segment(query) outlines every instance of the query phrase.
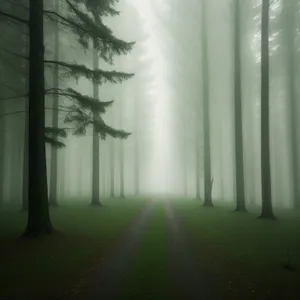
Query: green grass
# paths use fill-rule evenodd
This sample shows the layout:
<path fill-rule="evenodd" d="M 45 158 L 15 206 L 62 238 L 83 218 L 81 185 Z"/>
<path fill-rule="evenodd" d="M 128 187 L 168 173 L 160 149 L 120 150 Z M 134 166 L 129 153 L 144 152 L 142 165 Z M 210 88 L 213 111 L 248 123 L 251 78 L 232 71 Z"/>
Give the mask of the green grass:
<path fill-rule="evenodd" d="M 140 199 L 112 200 L 107 200 L 104 207 L 92 207 L 86 204 L 79 203 L 74 205 L 66 204 L 56 208 L 51 208 L 51 218 L 55 229 L 62 233 L 31 240 L 18 238 L 23 231 L 26 224 L 27 214 L 11 207 L 4 207 L 0 212 L 0 279 L 1 285 L 0 294 L 3 299 L 19 299 L 26 300 L 45 299 L 45 295 L 55 294 L 69 288 L 85 269 L 89 268 L 95 259 L 100 258 L 105 249 L 117 238 L 121 235 L 146 202 Z"/>
<path fill-rule="evenodd" d="M 201 207 L 201 203 L 194 200 L 186 200 L 184 201 L 174 201 L 173 206 L 187 228 L 199 262 L 203 266 L 213 271 L 220 280 L 226 280 L 228 289 L 235 295 L 242 293 L 242 299 L 298 299 L 294 293 L 299 292 L 300 274 L 300 215 L 285 210 L 276 212 L 279 218 L 277 221 L 257 219 L 257 214 L 233 212 L 233 207 L 227 207 L 205 208 Z M 288 260 L 287 249 L 289 248 L 292 265 L 298 270 L 291 272 L 284 267 Z"/>
<path fill-rule="evenodd" d="M 131 272 L 128 276 L 125 283 L 125 292 L 124 299 L 132 299 L 130 300 L 139 299 L 172 299 L 167 295 L 169 281 L 168 280 L 169 275 L 167 266 L 168 260 L 168 240 L 165 215 L 164 210 L 164 202 L 155 202 L 155 205 L 153 209 L 152 215 L 146 227 L 141 239 L 138 251 L 132 264 Z"/>

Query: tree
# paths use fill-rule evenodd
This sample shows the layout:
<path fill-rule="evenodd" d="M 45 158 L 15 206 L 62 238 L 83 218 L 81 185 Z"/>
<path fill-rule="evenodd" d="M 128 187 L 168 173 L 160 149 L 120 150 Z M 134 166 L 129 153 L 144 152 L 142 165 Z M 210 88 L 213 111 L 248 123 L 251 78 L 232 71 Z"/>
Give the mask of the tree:
<path fill-rule="evenodd" d="M 58 138 L 67 135 L 64 129 L 49 127 L 45 127 L 45 117 L 44 113 L 45 107 L 44 98 L 45 94 L 50 95 L 56 93 L 73 101 L 72 105 L 65 107 L 67 113 L 64 122 L 75 124 L 74 134 L 84 134 L 88 125 L 94 125 L 98 133 L 103 138 L 109 135 L 115 138 L 125 138 L 130 135 L 122 130 L 117 130 L 105 124 L 101 116 L 113 102 L 102 102 L 88 96 L 83 95 L 72 89 L 62 89 L 52 88 L 45 90 L 44 73 L 44 65 L 57 65 L 64 76 L 78 78 L 83 76 L 99 84 L 109 81 L 115 83 L 131 78 L 134 75 L 115 71 L 91 70 L 81 65 L 44 59 L 44 45 L 43 18 L 44 14 L 51 19 L 55 18 L 62 24 L 74 32 L 82 46 L 88 49 L 90 39 L 97 39 L 98 54 L 106 61 L 112 64 L 112 54 L 125 54 L 132 49 L 133 43 L 127 43 L 114 37 L 111 31 L 102 24 L 96 26 L 85 13 L 80 11 L 76 5 L 77 1 L 66 1 L 72 16 L 65 17 L 55 12 L 44 9 L 44 0 L 35 1 L 31 0 L 29 4 L 29 20 L 19 18 L 0 10 L 0 15 L 29 26 L 30 49 L 29 54 L 29 99 L 28 116 L 29 120 L 28 133 L 29 146 L 28 173 L 28 223 L 24 235 L 29 236 L 36 236 L 43 233 L 49 233 L 53 231 L 49 216 L 48 204 L 45 142 L 60 147 L 64 145 L 61 141 L 53 138 L 54 133 Z"/>
<path fill-rule="evenodd" d="M 80 2 L 84 3 L 85 7 L 88 12 L 91 12 L 92 18 L 79 9 L 79 6 L 71 6 L 73 13 L 78 16 L 82 16 L 81 20 L 84 21 L 88 20 L 89 24 L 93 24 L 100 27 L 104 25 L 101 18 L 104 16 L 116 16 L 120 13 L 112 7 L 119 1 L 117 0 L 104 1 L 86 0 L 81 1 L 77 0 L 74 2 L 80 3 Z M 94 125 L 93 132 L 93 159 L 92 204 L 100 205 L 99 186 L 100 175 L 99 168 L 99 136 L 97 128 Z M 93 49 L 94 53 L 93 58 L 93 64 L 94 70 L 98 70 L 99 66 L 99 62 L 98 58 L 100 45 L 98 40 L 93 38 Z M 107 80 L 113 83 L 117 83 L 130 78 L 134 75 L 118 72 L 107 72 L 107 73 L 113 75 L 112 80 Z M 100 56 L 108 63 L 112 63 L 113 56 L 121 54 L 120 49 L 111 49 L 110 56 L 104 55 L 100 52 Z M 110 43 L 114 43 L 116 39 L 112 34 L 111 30 L 106 27 L 106 33 L 107 35 L 105 43 L 108 48 Z M 93 83 L 94 87 L 94 99 L 99 99 L 99 83 L 95 79 Z M 123 45 L 129 47 L 124 53 L 128 53 L 131 49 L 133 44 L 121 41 Z M 116 137 L 122 138 L 126 138 L 128 135 L 115 131 Z M 93 118 L 97 119 L 97 112 L 95 112 Z"/>
<path fill-rule="evenodd" d="M 291 134 L 290 138 L 291 142 L 291 161 L 292 173 L 293 187 L 294 207 L 299 210 L 300 206 L 300 198 L 299 179 L 300 181 L 299 172 L 299 166 L 298 143 L 298 132 L 297 111 L 298 107 L 297 103 L 296 84 L 296 69 L 295 69 L 297 57 L 297 53 L 295 41 L 295 37 L 297 32 L 296 19 L 296 14 L 299 13 L 297 9 L 297 4 L 295 0 L 292 0 L 284 2 L 284 23 L 286 26 L 284 29 L 284 40 L 286 47 L 286 51 L 288 78 L 288 95 L 290 115 L 290 130 Z"/>
<path fill-rule="evenodd" d="M 269 16 L 270 0 L 263 0 L 262 5 L 262 13 L 261 36 L 261 167 L 262 189 L 262 209 L 260 217 L 274 219 L 275 217 L 273 213 L 272 204 L 271 182 L 270 149 L 270 137 L 269 114 L 269 54 Z"/>
<path fill-rule="evenodd" d="M 114 166 L 115 148 L 114 141 L 115 140 L 111 139 L 110 144 L 110 158 L 109 156 L 110 162 L 110 197 L 113 198 L 115 197 L 115 164 Z"/>
<path fill-rule="evenodd" d="M 246 211 L 245 196 L 244 171 L 243 146 L 243 132 L 242 109 L 242 102 L 241 63 L 241 43 L 240 39 L 241 35 L 240 30 L 241 26 L 240 17 L 241 14 L 240 9 L 240 0 L 235 0 L 234 28 L 234 82 L 234 104 L 235 111 L 234 115 L 235 119 L 235 158 L 236 180 L 236 211 Z"/>
<path fill-rule="evenodd" d="M 26 229 L 24 235 L 32 236 L 36 236 L 42 233 L 51 233 L 53 229 L 50 219 L 48 204 L 47 178 L 46 165 L 45 140 L 45 116 L 44 112 L 45 108 L 44 93 L 45 88 L 44 73 L 44 38 L 43 1 L 29 0 L 29 43 L 30 47 L 29 54 L 29 100 L 28 115 L 29 119 L 28 138 L 29 142 L 28 179 L 28 220 Z"/>
<path fill-rule="evenodd" d="M 58 147 L 51 147 L 51 155 L 50 176 L 49 199 L 49 204 L 53 206 L 57 205 L 57 183 L 58 178 L 57 174 L 58 162 Z M 59 97 L 58 93 L 54 93 L 53 97 L 52 128 L 59 128 L 58 120 L 59 116 Z M 58 20 L 55 21 L 54 38 L 54 60 L 59 62 L 59 25 Z M 53 88 L 57 90 L 59 89 L 59 70 L 58 65 L 55 65 L 53 75 Z M 59 14 L 59 0 L 55 0 L 55 11 Z M 53 133 L 52 138 L 57 140 L 57 134 Z"/>
<path fill-rule="evenodd" d="M 207 21 L 206 0 L 202 0 L 202 67 L 203 97 L 203 125 L 204 135 L 203 134 L 204 149 L 204 206 L 213 206 L 211 193 L 212 191 L 212 186 L 213 182 L 211 176 L 211 164 L 210 141 L 210 116 L 209 93 L 209 78 L 208 55 L 207 27 Z"/>

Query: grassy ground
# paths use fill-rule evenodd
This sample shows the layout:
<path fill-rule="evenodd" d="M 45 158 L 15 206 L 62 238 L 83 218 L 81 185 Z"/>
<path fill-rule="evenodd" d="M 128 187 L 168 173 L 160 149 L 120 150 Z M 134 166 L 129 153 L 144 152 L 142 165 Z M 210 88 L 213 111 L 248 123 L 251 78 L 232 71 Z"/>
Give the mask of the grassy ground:
<path fill-rule="evenodd" d="M 45 295 L 54 295 L 68 288 L 84 269 L 88 268 L 96 257 L 100 257 L 103 252 L 114 240 L 120 236 L 144 205 L 146 201 L 139 199 L 133 200 L 129 199 L 125 200 L 114 199 L 107 200 L 104 207 L 91 207 L 86 204 L 63 205 L 57 208 L 51 208 L 51 217 L 53 225 L 61 233 L 31 241 L 17 237 L 24 231 L 27 215 L 11 207 L 5 207 L 0 210 L 0 283 L 0 299 L 19 299 L 26 300 L 45 299 Z"/>
<path fill-rule="evenodd" d="M 137 254 L 132 264 L 131 272 L 128 276 L 125 283 L 125 292 L 124 299 L 146 299 L 171 299 L 168 294 L 169 289 L 168 272 L 168 241 L 166 223 L 164 208 L 164 203 L 160 201 L 156 201 L 154 206 L 152 215 L 146 228 L 142 236 Z"/>
<path fill-rule="evenodd" d="M 202 208 L 201 203 L 194 200 L 177 201 L 173 201 L 173 206 L 186 227 L 195 251 L 199 264 L 216 274 L 215 280 L 226 281 L 227 289 L 232 292 L 232 299 L 299 299 L 300 291 L 300 216 L 287 211 L 280 211 L 276 212 L 279 218 L 277 221 L 268 221 L 257 219 L 257 214 L 233 212 L 233 207 Z M 288 250 L 290 254 L 292 266 L 298 269 L 294 271 L 290 271 L 285 268 L 288 258 Z"/>

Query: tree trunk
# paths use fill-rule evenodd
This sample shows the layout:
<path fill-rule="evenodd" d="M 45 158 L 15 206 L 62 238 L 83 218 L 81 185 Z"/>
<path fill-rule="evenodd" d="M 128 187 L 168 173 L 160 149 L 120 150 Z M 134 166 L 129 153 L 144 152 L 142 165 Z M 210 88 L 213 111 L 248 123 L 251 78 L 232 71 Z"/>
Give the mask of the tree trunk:
<path fill-rule="evenodd" d="M 124 141 L 122 140 L 120 140 L 120 196 L 121 198 L 125 198 L 125 193 L 124 188 L 125 190 L 124 181 L 125 178 L 124 173 Z M 119 112 L 120 122 L 120 128 L 123 128 L 123 106 L 121 101 L 120 106 Z"/>
<path fill-rule="evenodd" d="M 139 136 L 140 138 L 139 131 L 139 115 L 140 111 L 139 106 L 139 97 L 136 97 L 135 106 L 135 113 L 134 111 L 135 117 L 135 130 L 136 130 L 134 139 L 135 145 L 135 190 L 135 194 L 137 197 L 140 193 L 140 175 L 139 171 L 140 171 L 139 165 L 140 159 L 140 145 Z"/>
<path fill-rule="evenodd" d="M 2 203 L 3 205 L 4 199 L 4 172 L 5 152 L 5 118 L 2 116 L 0 116 L 0 138 L 1 142 L 0 153 L 0 207 Z M 5 115 L 5 101 L 0 101 L 0 112 Z M 4 88 L 3 85 L 0 89 L 0 98 L 5 97 L 3 92 Z M 0 74 L 3 75 L 3 71 L 0 65 Z"/>
<path fill-rule="evenodd" d="M 262 25 L 261 34 L 262 38 L 261 45 L 261 166 L 262 188 L 262 211 L 260 217 L 263 218 L 275 218 L 273 213 L 272 204 L 271 184 L 270 159 L 270 142 L 269 109 L 269 7 L 270 5 L 269 0 L 263 0 L 262 13 Z"/>
<path fill-rule="evenodd" d="M 112 137 L 110 145 L 111 149 L 110 154 L 110 196 L 111 198 L 115 197 L 114 188 L 115 183 L 114 178 L 114 146 L 114 141 Z"/>
<path fill-rule="evenodd" d="M 47 178 L 46 163 L 45 140 L 45 111 L 44 90 L 45 86 L 44 75 L 44 49 L 43 16 L 43 0 L 29 0 L 29 28 L 30 40 L 29 63 L 29 149 L 28 170 L 29 174 L 28 179 L 28 223 L 24 235 L 29 236 L 37 236 L 46 233 L 51 233 L 53 229 L 50 219 L 48 205 Z"/>
<path fill-rule="evenodd" d="M 200 198 L 200 141 L 199 126 L 197 113 L 198 115 L 199 111 L 197 110 L 196 109 L 195 124 L 195 174 L 196 192 L 196 199 L 199 200 L 200 200 L 201 196 Z M 197 102 L 196 105 L 197 107 Z"/>
<path fill-rule="evenodd" d="M 57 206 L 57 184 L 58 176 L 57 172 L 58 168 L 58 151 L 57 147 L 51 146 L 51 158 L 50 181 L 49 204 L 53 206 Z M 59 100 L 59 96 L 57 93 L 53 95 L 53 109 L 52 113 L 53 115 L 52 123 L 52 127 L 58 128 L 59 124 L 58 123 L 59 113 L 58 108 Z M 59 62 L 59 26 L 58 21 L 56 21 L 55 28 L 55 38 L 54 43 L 55 47 L 54 60 Z M 55 64 L 54 69 L 53 88 L 58 89 L 59 87 L 59 72 L 58 65 Z M 59 1 L 57 0 L 55 2 L 55 11 L 59 13 Z M 52 138 L 56 138 L 55 134 Z"/>
<path fill-rule="evenodd" d="M 241 45 L 240 40 L 241 36 L 240 29 L 241 24 L 240 19 L 240 0 L 235 0 L 235 9 L 234 44 L 234 53 L 235 61 L 234 66 L 235 72 L 234 76 L 235 84 L 234 94 L 235 92 L 235 115 L 235 158 L 236 180 L 236 211 L 246 211 L 245 198 L 244 170 L 243 145 L 243 132 L 242 109 L 242 101 L 241 64 Z"/>
<path fill-rule="evenodd" d="M 287 28 L 286 37 L 287 56 L 288 62 L 287 61 L 288 71 L 288 87 L 290 111 L 289 122 L 290 120 L 291 140 L 291 162 L 292 170 L 293 190 L 294 208 L 300 209 L 299 169 L 298 147 L 297 126 L 298 128 L 297 115 L 297 99 L 295 83 L 296 72 L 295 68 L 296 64 L 296 47 L 295 42 L 296 28 L 296 8 L 294 4 L 294 0 L 290 0 L 286 5 L 287 14 L 286 17 Z"/>
<path fill-rule="evenodd" d="M 29 137 L 29 111 L 29 98 L 25 99 L 25 114 L 24 135 L 24 139 L 23 160 L 23 167 L 22 188 L 22 210 L 28 210 L 28 168 L 29 148 L 28 150 L 29 145 L 28 141 Z"/>
<path fill-rule="evenodd" d="M 210 122 L 209 87 L 209 81 L 208 52 L 207 27 L 206 24 L 206 0 L 202 0 L 203 5 L 202 6 L 202 51 L 203 85 L 203 119 L 204 141 L 204 202 L 203 206 L 213 206 L 211 194 L 212 187 L 211 170 L 211 164 L 210 141 Z"/>
<path fill-rule="evenodd" d="M 100 160 L 100 152 L 99 137 L 99 133 L 96 132 L 96 128 L 94 126 L 93 129 L 93 156 L 92 177 L 92 205 L 101 205 L 100 198 L 100 172 L 99 168 Z M 96 45 L 96 41 L 94 41 L 93 62 L 93 66 L 94 70 L 99 69 L 99 61 L 97 49 Z M 93 96 L 95 99 L 99 99 L 99 85 L 95 82 L 93 82 Z M 95 113 L 94 115 L 94 119 L 98 118 L 97 117 Z"/>

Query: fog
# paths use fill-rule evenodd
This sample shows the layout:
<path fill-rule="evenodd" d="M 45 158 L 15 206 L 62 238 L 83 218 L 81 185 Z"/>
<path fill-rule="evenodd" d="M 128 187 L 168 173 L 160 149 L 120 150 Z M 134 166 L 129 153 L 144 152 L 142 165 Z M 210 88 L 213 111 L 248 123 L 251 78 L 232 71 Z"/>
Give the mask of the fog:
<path fill-rule="evenodd" d="M 105 17 L 105 23 L 123 40 L 136 42 L 131 53 L 116 58 L 111 69 L 136 74 L 133 78 L 120 84 L 106 83 L 99 88 L 100 99 L 115 101 L 104 116 L 104 120 L 112 126 L 133 133 L 125 140 L 109 138 L 100 141 L 100 196 L 118 196 L 124 179 L 125 195 L 150 195 L 195 196 L 198 175 L 201 197 L 204 197 L 203 128 L 203 88 L 201 18 L 201 1 L 151 1 L 126 0 L 116 6 L 121 12 L 120 17 Z M 208 81 L 211 162 L 212 198 L 224 201 L 233 201 L 235 196 L 234 99 L 234 9 L 232 1 L 222 0 L 208 1 L 206 10 Z M 290 116 L 288 51 L 285 40 L 289 34 L 283 0 L 270 3 L 270 149 L 273 204 L 277 206 L 293 207 L 293 189 L 292 170 L 294 166 L 291 156 L 292 139 Z M 244 170 L 246 199 L 248 203 L 261 204 L 260 119 L 260 44 L 261 1 L 244 1 L 240 6 L 241 22 L 241 70 Z M 87 199 L 91 197 L 92 168 L 92 128 L 88 127 L 85 135 L 80 137 L 69 134 L 64 142 L 66 147 L 58 150 L 58 194 L 61 199 Z M 6 131 L 1 133 L 4 143 L 4 201 L 14 198 L 16 202 L 20 202 L 22 191 L 22 170 L 24 129 L 24 116 L 21 111 L 24 106 L 24 98 L 1 101 L 3 113 L 1 119 Z M 59 59 L 69 62 L 83 63 L 88 67 L 93 68 L 93 55 L 91 50 L 83 50 L 69 31 L 59 25 Z M 5 36 L 1 42 L 1 58 L 5 60 L 2 71 L 14 75 L 14 63 L 19 65 L 23 60 L 9 50 L 19 51 L 14 46 L 13 37 Z M 85 78 L 74 79 L 61 78 L 58 85 L 62 88 L 68 86 L 85 95 L 93 96 L 93 84 Z M 53 20 L 45 18 L 46 43 L 46 59 L 53 59 L 54 47 Z M 6 98 L 14 97 L 15 91 L 4 86 L 10 85 L 10 78 L 1 75 L 2 91 Z M 52 123 L 51 100 L 50 94 L 46 99 L 46 126 Z M 54 86 L 51 66 L 46 73 L 46 86 Z M 47 146 L 48 185 L 50 176 L 51 146 Z M 298 58 L 298 30 L 298 22 L 295 26 L 295 51 Z M 59 114 L 59 127 L 66 127 L 64 123 L 65 114 L 62 110 Z M 25 13 L 21 5 L 13 8 L 18 16 Z M 298 60 L 296 60 L 294 81 L 298 78 Z M 62 105 L 68 104 L 68 100 L 61 97 Z M 16 29 L 6 24 L 9 33 Z M 100 61 L 100 68 L 108 65 Z M 21 87 L 23 94 L 27 93 L 25 87 Z M 4 1 L 3 6 L 9 5 L 9 1 Z M 66 9 L 62 2 L 60 10 Z M 299 95 L 299 90 L 295 87 L 295 93 Z"/>
<path fill-rule="evenodd" d="M 0 0 L 0 298 L 8 300 L 77 299 L 217 299 L 274 300 L 299 298 L 300 239 L 300 195 L 299 134 L 300 0 Z"/>

